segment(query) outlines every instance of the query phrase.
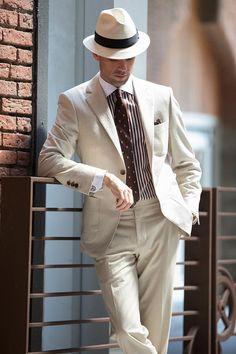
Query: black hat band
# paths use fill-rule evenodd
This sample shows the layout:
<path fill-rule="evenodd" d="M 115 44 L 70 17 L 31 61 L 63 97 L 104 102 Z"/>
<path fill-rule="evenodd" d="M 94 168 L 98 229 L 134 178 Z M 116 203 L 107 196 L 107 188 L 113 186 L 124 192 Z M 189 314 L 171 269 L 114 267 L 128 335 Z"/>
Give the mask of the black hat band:
<path fill-rule="evenodd" d="M 95 36 L 94 38 L 95 42 L 102 46 L 109 48 L 117 49 L 121 49 L 130 47 L 135 44 L 138 40 L 139 39 L 138 30 L 135 35 L 129 38 L 123 39 L 112 39 L 101 36 L 97 33 L 95 31 Z"/>

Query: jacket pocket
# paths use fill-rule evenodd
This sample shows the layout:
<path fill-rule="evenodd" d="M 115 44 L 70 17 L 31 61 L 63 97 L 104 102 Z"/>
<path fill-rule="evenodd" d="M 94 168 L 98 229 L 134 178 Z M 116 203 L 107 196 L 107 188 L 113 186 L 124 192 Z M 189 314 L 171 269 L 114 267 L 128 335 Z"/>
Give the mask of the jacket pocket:
<path fill-rule="evenodd" d="M 94 233 L 97 233 L 99 229 L 100 221 L 100 215 L 101 199 L 93 197 L 87 197 L 85 201 L 83 208 L 82 219 L 82 228 L 81 233 L 84 240 L 85 237 L 85 242 L 94 237 Z"/>

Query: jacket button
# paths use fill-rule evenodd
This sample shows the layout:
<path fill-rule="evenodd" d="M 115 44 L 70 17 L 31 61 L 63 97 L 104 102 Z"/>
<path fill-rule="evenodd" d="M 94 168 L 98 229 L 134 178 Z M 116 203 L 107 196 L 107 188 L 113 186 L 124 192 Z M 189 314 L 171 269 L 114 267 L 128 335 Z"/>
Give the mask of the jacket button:
<path fill-rule="evenodd" d="M 126 173 L 124 169 L 121 169 L 120 172 L 121 175 L 125 175 L 125 173 Z"/>

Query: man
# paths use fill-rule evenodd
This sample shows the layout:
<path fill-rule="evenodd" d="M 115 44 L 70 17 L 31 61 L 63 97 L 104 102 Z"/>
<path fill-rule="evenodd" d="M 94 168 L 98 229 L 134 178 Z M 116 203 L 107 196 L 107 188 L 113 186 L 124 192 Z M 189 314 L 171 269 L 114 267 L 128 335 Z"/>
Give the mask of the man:
<path fill-rule="evenodd" d="M 85 38 L 84 44 L 93 54 L 94 59 L 99 62 L 100 72 L 91 80 L 71 89 L 60 95 L 56 121 L 42 149 L 39 159 L 39 174 L 43 176 L 53 176 L 63 184 L 85 194 L 81 240 L 81 249 L 93 257 L 100 282 L 105 304 L 111 320 L 112 327 L 118 342 L 124 353 L 131 354 L 166 354 L 170 324 L 174 273 L 178 243 L 181 235 L 190 235 L 193 220 L 198 221 L 198 208 L 201 190 L 199 182 L 201 174 L 199 163 L 195 158 L 184 128 L 179 107 L 170 88 L 158 85 L 137 78 L 131 75 L 136 56 L 147 49 L 150 41 L 148 35 L 137 30 L 131 18 L 125 10 L 118 8 L 102 11 L 98 18 L 95 35 Z M 80 156 L 80 164 L 70 159 L 75 151 Z"/>

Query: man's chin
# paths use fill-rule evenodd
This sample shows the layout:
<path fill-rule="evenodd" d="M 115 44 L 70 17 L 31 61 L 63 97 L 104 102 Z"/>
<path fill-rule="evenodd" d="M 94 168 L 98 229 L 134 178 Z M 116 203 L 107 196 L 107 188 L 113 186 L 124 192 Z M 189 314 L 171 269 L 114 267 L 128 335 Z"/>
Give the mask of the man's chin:
<path fill-rule="evenodd" d="M 123 77 L 118 77 L 114 78 L 114 82 L 116 83 L 115 86 L 119 87 L 125 84 L 127 81 L 129 77 L 130 76 L 125 76 Z"/>

